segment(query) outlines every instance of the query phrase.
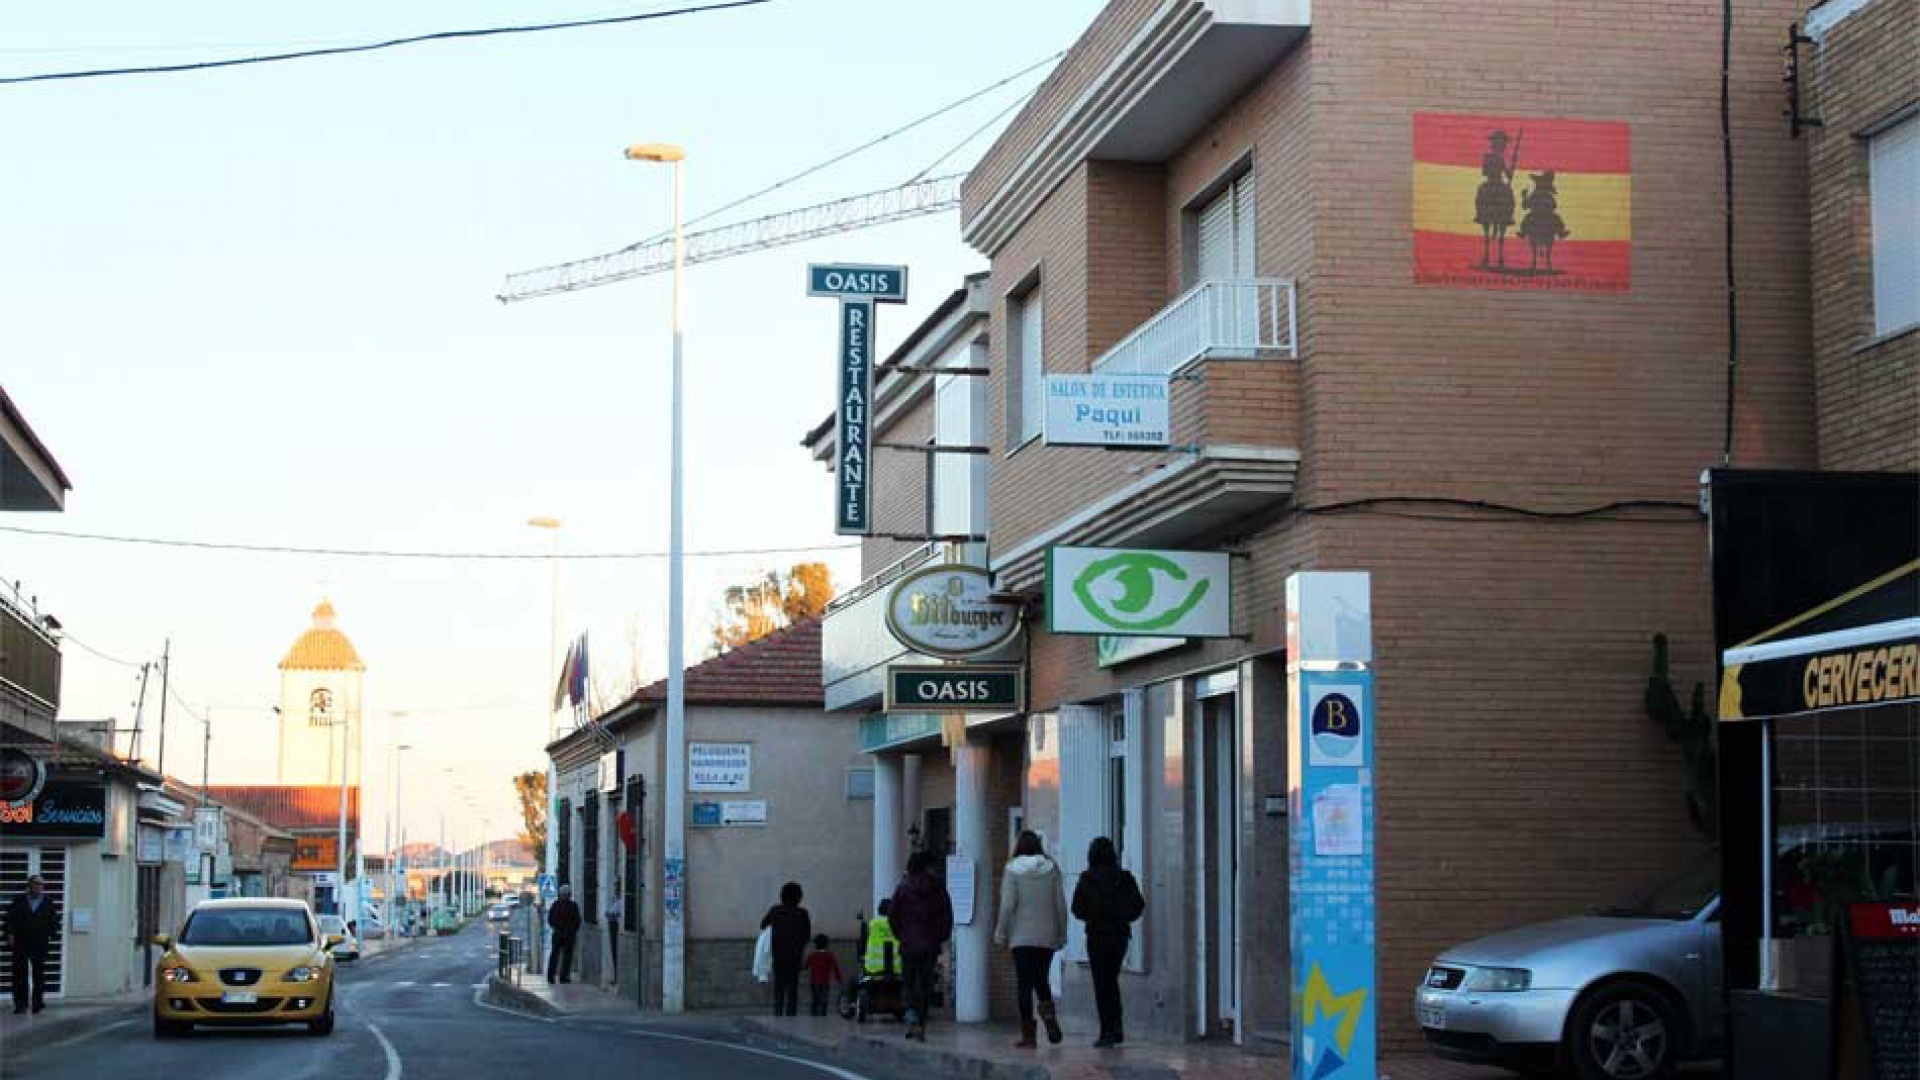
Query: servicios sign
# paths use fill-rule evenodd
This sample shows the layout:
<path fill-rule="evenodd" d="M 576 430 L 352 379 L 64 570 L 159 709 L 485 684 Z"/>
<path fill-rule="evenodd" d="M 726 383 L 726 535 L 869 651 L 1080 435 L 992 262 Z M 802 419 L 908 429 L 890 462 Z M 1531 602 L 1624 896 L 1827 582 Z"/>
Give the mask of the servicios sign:
<path fill-rule="evenodd" d="M 982 568 L 958 564 L 942 564 L 913 572 L 895 585 L 887 603 L 887 624 L 894 637 L 914 652 L 951 659 L 963 659 L 988 654 L 1011 640 L 1021 627 L 1018 607 L 991 598 L 991 576 Z"/>

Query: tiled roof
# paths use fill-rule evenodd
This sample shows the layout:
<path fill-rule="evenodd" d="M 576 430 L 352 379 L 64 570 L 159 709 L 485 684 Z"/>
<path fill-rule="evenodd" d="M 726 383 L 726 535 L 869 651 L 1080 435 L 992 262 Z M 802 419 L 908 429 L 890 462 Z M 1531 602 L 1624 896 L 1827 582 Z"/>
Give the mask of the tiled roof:
<path fill-rule="evenodd" d="M 336 785 L 212 785 L 206 790 L 213 800 L 234 807 L 275 827 L 287 830 L 310 830 L 338 826 L 340 810 L 340 788 Z M 347 789 L 347 814 L 350 829 L 357 821 L 359 814 L 359 787 L 353 785 Z"/>
<path fill-rule="evenodd" d="M 824 702 L 821 659 L 821 622 L 818 618 L 802 621 L 686 669 L 684 682 L 686 703 L 709 705 L 775 705 L 818 708 Z M 666 682 L 662 680 L 636 691 L 623 705 L 665 702 Z"/>
<path fill-rule="evenodd" d="M 278 666 L 282 670 L 363 671 L 365 667 L 347 636 L 334 627 L 335 608 L 325 599 L 313 612 L 313 626 L 299 637 Z"/>

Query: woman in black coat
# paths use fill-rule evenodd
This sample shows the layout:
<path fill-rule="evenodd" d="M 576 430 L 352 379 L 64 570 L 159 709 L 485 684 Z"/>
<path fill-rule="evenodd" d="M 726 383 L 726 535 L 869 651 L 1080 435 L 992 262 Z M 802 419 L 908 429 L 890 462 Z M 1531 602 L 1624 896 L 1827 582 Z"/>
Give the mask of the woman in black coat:
<path fill-rule="evenodd" d="M 1094 1045 L 1100 1048 L 1116 1046 L 1123 1042 L 1122 1005 L 1117 978 L 1130 944 L 1131 924 L 1144 913 L 1144 900 L 1134 876 L 1120 866 L 1117 851 L 1110 838 L 1098 837 L 1089 846 L 1086 869 L 1078 878 L 1071 905 L 1072 914 L 1085 923 L 1086 942 L 1101 1033 Z"/>
<path fill-rule="evenodd" d="M 774 1016 L 796 1016 L 797 1012 L 799 974 L 804 964 L 804 954 L 812 936 L 810 917 L 806 909 L 799 906 L 804 894 L 798 882 L 788 881 L 780 890 L 780 903 L 770 908 L 762 920 L 761 927 L 771 929 L 771 953 L 773 965 Z"/>

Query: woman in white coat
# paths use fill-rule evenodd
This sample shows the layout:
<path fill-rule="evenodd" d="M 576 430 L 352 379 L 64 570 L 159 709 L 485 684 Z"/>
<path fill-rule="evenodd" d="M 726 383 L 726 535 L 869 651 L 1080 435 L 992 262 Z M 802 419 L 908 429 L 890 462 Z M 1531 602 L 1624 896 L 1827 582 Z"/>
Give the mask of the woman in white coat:
<path fill-rule="evenodd" d="M 1036 1013 L 1045 1026 L 1050 1043 L 1059 1044 L 1063 1037 L 1052 997 L 1049 976 L 1054 953 L 1066 944 L 1068 915 L 1061 872 L 1056 864 L 1045 854 L 1038 834 L 1023 830 L 1002 876 L 995 934 L 996 944 L 1011 948 L 1017 978 L 1021 1033 L 1017 1048 L 1037 1047 Z"/>

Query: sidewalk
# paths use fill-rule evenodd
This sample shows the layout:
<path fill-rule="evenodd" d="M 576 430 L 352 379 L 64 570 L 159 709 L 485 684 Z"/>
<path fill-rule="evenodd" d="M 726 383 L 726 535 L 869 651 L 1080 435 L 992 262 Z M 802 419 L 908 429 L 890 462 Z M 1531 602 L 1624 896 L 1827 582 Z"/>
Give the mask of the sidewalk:
<path fill-rule="evenodd" d="M 498 1006 L 545 1017 L 569 1016 L 588 1017 L 613 1014 L 624 1016 L 640 1015 L 632 1000 L 620 996 L 609 986 L 577 982 L 550 984 L 543 975 L 521 973 L 517 982 L 504 980 L 497 974 L 490 975 L 486 995 L 487 1001 Z M 651 1015 L 660 1016 L 656 1010 Z"/>
<path fill-rule="evenodd" d="M 5 1059 L 32 1049 L 58 1042 L 106 1024 L 128 1019 L 144 1019 L 151 1002 L 151 991 L 144 988 L 109 997 L 49 1001 L 45 1010 L 38 1014 L 13 1015 L 11 1001 L 0 1000 L 0 1059 Z"/>
<path fill-rule="evenodd" d="M 1066 1041 L 1056 1047 L 1043 1042 L 1039 1050 L 1015 1050 L 1018 1031 L 1010 1025 L 934 1025 L 924 1043 L 905 1041 L 899 1024 L 881 1021 L 860 1025 L 837 1018 L 754 1016 L 736 1021 L 743 1030 L 830 1055 L 851 1067 L 868 1064 L 929 1076 L 966 1077 L 976 1080 L 1102 1080 L 1167 1074 L 1202 1080 L 1287 1080 L 1291 1071 L 1282 1046 L 1278 1056 L 1218 1044 L 1130 1041 L 1120 1050 L 1092 1050 L 1093 1031 L 1068 1030 Z M 1512 1080 L 1512 1074 L 1498 1069 L 1450 1064 L 1423 1055 L 1384 1059 L 1380 1067 L 1380 1080 Z"/>

